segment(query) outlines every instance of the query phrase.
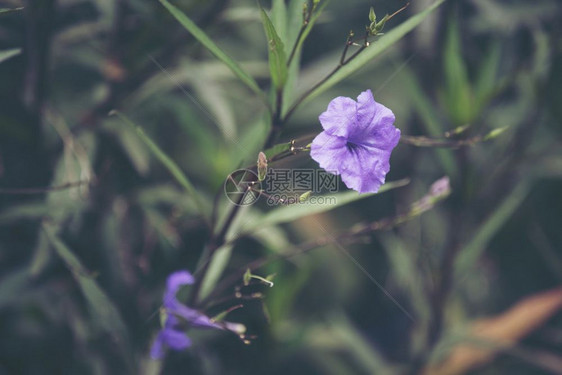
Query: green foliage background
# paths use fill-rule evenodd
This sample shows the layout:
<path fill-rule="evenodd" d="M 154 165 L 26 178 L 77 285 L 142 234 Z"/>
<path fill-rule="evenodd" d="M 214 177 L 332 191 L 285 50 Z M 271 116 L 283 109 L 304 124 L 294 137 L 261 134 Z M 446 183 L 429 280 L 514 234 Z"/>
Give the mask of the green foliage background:
<path fill-rule="evenodd" d="M 210 219 L 214 200 L 223 221 L 229 206 L 221 191 L 225 178 L 231 171 L 254 163 L 272 124 L 266 105 L 274 105 L 275 90 L 284 85 L 282 114 L 288 113 L 291 104 L 337 65 L 350 28 L 359 36 L 367 23 L 371 5 L 380 17 L 405 5 L 395 1 L 330 1 L 316 21 L 294 62 L 285 71 L 284 62 L 300 28 L 303 0 L 262 2 L 266 17 L 253 0 L 173 1 L 178 13 L 185 14 L 210 40 L 195 39 L 159 1 L 123 0 L 0 0 L 0 227 L 0 374 L 120 374 L 124 373 L 257 374 L 418 374 L 427 364 L 447 356 L 447 342 L 472 320 L 500 314 L 523 297 L 559 286 L 562 281 L 562 111 L 562 8 L 558 0 L 526 1 L 447 0 L 432 13 L 414 16 L 430 7 L 432 2 L 417 0 L 387 23 L 384 35 L 298 107 L 279 133 L 279 141 L 308 140 L 322 130 L 317 118 L 334 96 L 354 97 L 370 88 L 377 100 L 393 110 L 402 134 L 444 139 L 446 133 L 465 126 L 453 139 L 474 139 L 492 133 L 491 139 L 457 148 L 418 147 L 403 143 L 394 150 L 387 182 L 409 178 L 409 185 L 352 202 L 314 216 L 297 206 L 287 220 L 280 209 L 261 204 L 243 209 L 227 238 L 241 238 L 220 250 L 212 265 L 218 283 L 256 258 L 282 255 L 304 241 L 343 232 L 359 222 L 370 222 L 395 215 L 423 196 L 433 181 L 448 174 L 453 194 L 433 210 L 391 230 L 373 234 L 360 243 L 344 247 L 414 319 L 410 318 L 336 246 L 323 246 L 303 254 L 269 262 L 254 273 L 264 276 L 275 273 L 275 286 L 244 290 L 245 295 L 261 293 L 264 297 L 244 300 L 244 307 L 229 314 L 227 319 L 244 323 L 253 339 L 249 346 L 228 332 L 188 331 L 195 345 L 186 352 L 170 353 L 165 362 L 149 361 L 148 350 L 159 327 L 158 314 L 166 276 L 175 269 L 195 270 L 210 232 L 204 221 Z M 550 374 L 562 360 L 562 317 L 559 312 L 507 352 L 473 371 L 484 374 Z M 213 315 L 234 304 L 233 285 L 215 292 L 213 279 L 203 289 L 211 303 L 202 307 Z M 282 167 L 315 167 L 307 155 L 281 161 Z M 424 21 L 402 39 L 395 36 L 414 21 Z M 268 39 L 285 45 L 285 56 L 268 48 Z M 535 353 L 548 353 L 550 360 L 529 360 Z"/>

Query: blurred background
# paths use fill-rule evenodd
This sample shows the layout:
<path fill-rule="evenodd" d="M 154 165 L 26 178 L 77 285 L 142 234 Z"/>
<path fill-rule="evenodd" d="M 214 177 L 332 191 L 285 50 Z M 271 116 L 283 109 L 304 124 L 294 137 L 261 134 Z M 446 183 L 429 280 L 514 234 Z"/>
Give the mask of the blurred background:
<path fill-rule="evenodd" d="M 182 268 L 194 271 L 209 233 L 192 200 L 130 127 L 108 112 L 115 109 L 129 116 L 187 174 L 210 208 L 216 196 L 222 213 L 229 205 L 222 195 L 224 178 L 233 170 L 254 163 L 267 130 L 266 106 L 176 21 L 158 1 L 124 0 L 1 0 L 0 19 L 0 374 L 120 374 L 124 373 L 257 374 L 425 374 L 562 374 L 562 198 L 562 7 L 559 0 L 447 0 L 416 29 L 356 73 L 299 108 L 280 134 L 280 141 L 310 139 L 322 130 L 317 118 L 335 96 L 354 97 L 371 88 L 377 101 L 392 109 L 403 135 L 445 138 L 446 133 L 462 127 L 451 139 L 476 139 L 492 132 L 489 140 L 455 148 L 418 147 L 402 143 L 393 151 L 387 182 L 409 178 L 409 185 L 315 215 L 249 233 L 236 242 L 223 277 L 259 257 L 282 254 L 294 244 L 326 235 L 318 225 L 335 235 L 357 224 L 395 216 L 425 194 L 434 180 L 446 175 L 451 179 L 452 195 L 426 214 L 388 231 L 374 233 L 359 244 L 344 245 L 360 267 L 336 246 L 324 246 L 294 257 L 269 262 L 254 273 L 264 276 L 275 273 L 275 286 L 244 291 L 244 307 L 229 314 L 227 319 L 245 324 L 252 339 L 249 346 L 230 333 L 190 330 L 193 347 L 183 352 L 170 352 L 164 362 L 151 361 L 147 353 L 159 326 L 158 311 L 168 273 Z M 268 91 L 267 41 L 255 0 L 177 1 L 173 2 Z M 305 43 L 294 92 L 304 92 L 337 65 L 349 30 L 362 34 L 372 5 L 379 17 L 406 5 L 396 0 L 330 1 Z M 205 308 L 211 315 L 235 303 L 234 290 L 241 280 L 214 294 Z M 385 25 L 388 32 L 430 5 L 430 1 L 416 0 Z M 279 27 L 299 27 L 302 1 L 287 1 L 291 22 Z M 283 167 L 316 167 L 306 155 L 283 160 Z M 240 215 L 254 215 L 273 209 L 262 203 Z"/>

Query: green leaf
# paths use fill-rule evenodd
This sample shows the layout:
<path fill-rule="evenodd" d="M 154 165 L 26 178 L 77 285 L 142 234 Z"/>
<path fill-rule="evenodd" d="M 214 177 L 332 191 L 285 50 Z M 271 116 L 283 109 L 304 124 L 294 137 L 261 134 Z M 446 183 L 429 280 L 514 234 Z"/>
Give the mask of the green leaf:
<path fill-rule="evenodd" d="M 273 0 L 272 3 L 271 16 L 271 20 L 280 39 L 285 43 L 288 41 L 287 29 L 288 16 L 287 12 L 288 10 L 284 0 Z"/>
<path fill-rule="evenodd" d="M 468 78 L 467 68 L 465 66 L 461 50 L 461 45 L 459 31 L 457 22 L 453 21 L 449 24 L 444 54 L 444 70 L 446 82 L 446 91 L 443 98 L 446 108 L 453 123 L 457 126 L 470 123 L 476 113 L 473 103 L 472 90 Z"/>
<path fill-rule="evenodd" d="M 168 170 L 172 175 L 188 193 L 194 200 L 198 208 L 201 215 L 205 216 L 205 207 L 193 185 L 188 178 L 174 161 L 160 149 L 160 147 L 148 136 L 146 134 L 143 129 L 136 125 L 132 121 L 119 111 L 113 110 L 109 115 L 116 115 L 124 122 L 130 126 L 135 130 L 142 141 L 147 145 L 150 150 L 156 157 Z"/>
<path fill-rule="evenodd" d="M 284 45 L 281 39 L 278 35 L 273 24 L 264 9 L 260 7 L 261 16 L 265 31 L 268 43 L 268 51 L 270 71 L 273 86 L 278 90 L 282 90 L 282 89 L 286 82 L 288 73 L 286 63 L 287 59 L 285 54 Z"/>
<path fill-rule="evenodd" d="M 376 22 L 376 15 L 373 7 L 370 7 L 369 16 L 370 23 L 371 22 Z"/>
<path fill-rule="evenodd" d="M 50 243 L 48 237 L 44 231 L 40 231 L 38 235 L 37 243 L 35 247 L 34 253 L 29 268 L 29 272 L 31 276 L 35 277 L 39 275 L 47 266 L 48 262 L 51 258 Z"/>
<path fill-rule="evenodd" d="M 54 228 L 44 223 L 43 228 L 49 240 L 55 251 L 60 257 L 72 273 L 87 301 L 95 322 L 103 329 L 117 342 L 117 346 L 128 356 L 129 341 L 126 327 L 119 311 L 107 295 L 99 286 L 78 258 L 60 239 L 55 233 Z M 129 362 L 131 358 L 126 358 Z"/>
<path fill-rule="evenodd" d="M 407 86 L 405 90 L 408 94 L 416 112 L 420 117 L 423 125 L 427 134 L 437 137 L 442 137 L 445 131 L 441 121 L 435 108 L 428 98 L 426 94 L 421 87 L 417 78 L 409 68 L 404 68 L 401 73 L 405 80 Z M 457 174 L 456 162 L 452 151 L 444 148 L 434 148 L 433 150 L 447 175 L 454 179 Z"/>
<path fill-rule="evenodd" d="M 211 260 L 208 268 L 202 283 L 200 291 L 198 295 L 198 300 L 200 301 L 205 299 L 213 290 L 216 284 L 220 278 L 227 266 L 232 254 L 233 245 L 224 245 L 215 251 Z"/>
<path fill-rule="evenodd" d="M 227 65 L 234 74 L 252 91 L 264 99 L 263 93 L 253 78 L 246 72 L 231 58 L 224 52 L 208 37 L 206 33 L 202 30 L 180 10 L 166 0 L 159 0 L 166 8 L 182 25 L 189 32 L 200 42 L 214 55 L 226 65 Z"/>
<path fill-rule="evenodd" d="M 490 99 L 499 86 L 496 77 L 499 70 L 501 51 L 500 43 L 496 42 L 491 47 L 479 68 L 479 73 L 475 85 L 474 90 L 478 111 L 482 110 L 484 106 Z"/>
<path fill-rule="evenodd" d="M 246 222 L 243 228 L 243 232 L 252 232 L 261 228 L 289 222 L 309 215 L 321 213 L 329 211 L 355 201 L 366 198 L 400 187 L 407 185 L 410 179 L 403 179 L 397 181 L 389 182 L 385 184 L 380 188 L 378 193 L 364 194 L 360 194 L 354 191 L 348 191 L 334 194 L 329 196 L 336 199 L 336 204 L 327 204 L 323 205 L 319 204 L 314 205 L 308 204 L 300 204 L 285 206 L 274 209 L 268 213 L 256 219 Z"/>
<path fill-rule="evenodd" d="M 6 14 L 9 13 L 16 12 L 24 10 L 24 7 L 20 7 L 16 8 L 0 8 L 0 15 Z"/>
<path fill-rule="evenodd" d="M 20 48 L 16 48 L 12 49 L 4 50 L 0 51 L 0 63 L 9 59 L 20 54 L 22 51 L 22 49 Z"/>
<path fill-rule="evenodd" d="M 118 120 L 113 121 L 106 121 L 104 124 L 120 144 L 124 153 L 136 170 L 140 175 L 146 177 L 149 171 L 150 155 L 144 146 L 142 147 L 141 141 L 136 134 L 135 130 L 129 127 L 122 127 Z"/>
<path fill-rule="evenodd" d="M 396 370 L 372 344 L 349 319 L 344 313 L 340 312 L 330 314 L 326 323 L 309 329 L 307 333 L 307 347 L 322 349 L 330 352 L 332 356 L 336 353 L 341 353 L 346 356 L 347 361 L 355 365 L 355 372 L 382 375 L 398 374 L 402 372 Z"/>
<path fill-rule="evenodd" d="M 10 224 L 16 221 L 23 220 L 38 220 L 50 214 L 52 209 L 51 207 L 44 203 L 27 203 L 7 208 L 0 213 L 0 225 Z"/>
<path fill-rule="evenodd" d="M 292 143 L 290 142 L 286 142 L 288 143 L 284 143 L 278 144 L 264 151 L 264 153 L 266 156 L 267 160 L 271 160 L 273 157 L 282 153 L 290 150 L 291 148 Z"/>
<path fill-rule="evenodd" d="M 464 278 L 468 277 L 482 254 L 495 235 L 512 216 L 526 198 L 531 189 L 532 184 L 530 180 L 526 180 L 519 183 L 499 205 L 478 229 L 472 239 L 460 252 L 455 262 L 454 268 L 457 282 L 461 282 Z"/>
<path fill-rule="evenodd" d="M 349 76 L 354 73 L 373 59 L 381 54 L 387 49 L 392 46 L 407 34 L 417 27 L 426 17 L 446 0 L 436 0 L 431 6 L 407 20 L 387 33 L 382 37 L 371 45 L 354 59 L 339 70 L 331 77 L 317 88 L 309 95 L 305 98 L 304 102 L 308 101 L 322 93 Z"/>

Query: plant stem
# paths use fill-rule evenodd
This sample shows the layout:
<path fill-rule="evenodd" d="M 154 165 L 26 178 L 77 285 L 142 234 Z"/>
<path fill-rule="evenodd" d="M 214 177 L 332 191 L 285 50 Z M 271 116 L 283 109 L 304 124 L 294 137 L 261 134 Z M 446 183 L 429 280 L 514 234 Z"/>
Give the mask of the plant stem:
<path fill-rule="evenodd" d="M 311 94 L 319 87 L 326 82 L 343 67 L 359 55 L 369 44 L 366 36 L 363 44 L 353 55 L 346 59 L 346 56 L 349 46 L 353 44 L 353 37 L 351 34 L 346 41 L 346 43 L 342 53 L 342 55 L 338 64 L 330 73 L 317 83 L 311 88 L 301 95 L 294 103 L 283 118 L 283 122 L 285 122 L 290 118 L 301 103 Z"/>
<path fill-rule="evenodd" d="M 275 110 L 272 117 L 272 125 L 267 139 L 264 145 L 264 149 L 272 147 L 275 143 L 278 137 L 285 120 L 281 118 L 282 114 L 283 100 L 283 90 L 279 88 L 276 92 L 276 99 Z"/>

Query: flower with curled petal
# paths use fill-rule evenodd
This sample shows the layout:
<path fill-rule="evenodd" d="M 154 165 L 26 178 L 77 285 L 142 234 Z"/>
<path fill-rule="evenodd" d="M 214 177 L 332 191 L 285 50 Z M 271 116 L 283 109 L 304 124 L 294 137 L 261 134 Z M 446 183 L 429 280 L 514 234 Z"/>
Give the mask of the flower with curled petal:
<path fill-rule="evenodd" d="M 385 181 L 385 177 L 390 168 L 389 160 L 392 151 L 399 141 L 401 131 L 394 126 L 395 116 L 391 110 L 374 100 L 371 90 L 366 90 L 357 97 L 357 102 L 350 98 L 344 97 L 337 97 L 330 102 L 326 111 L 318 117 L 324 129 L 313 141 L 311 147 L 311 156 L 320 166 L 330 173 L 339 174 L 346 186 L 361 193 L 376 192 Z"/>
<path fill-rule="evenodd" d="M 191 346 L 191 341 L 184 332 L 188 327 L 205 328 L 224 329 L 232 331 L 239 335 L 245 331 L 245 327 L 239 323 L 221 322 L 216 322 L 204 314 L 183 304 L 177 299 L 176 294 L 183 285 L 193 284 L 195 280 L 193 276 L 187 271 L 177 271 L 169 275 L 163 299 L 163 309 L 165 312 L 165 319 L 164 326 L 157 336 L 151 348 L 150 354 L 153 359 L 160 359 L 164 356 L 166 348 L 177 350 L 183 350 Z"/>

